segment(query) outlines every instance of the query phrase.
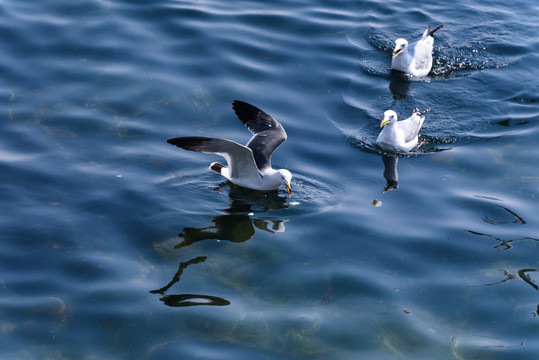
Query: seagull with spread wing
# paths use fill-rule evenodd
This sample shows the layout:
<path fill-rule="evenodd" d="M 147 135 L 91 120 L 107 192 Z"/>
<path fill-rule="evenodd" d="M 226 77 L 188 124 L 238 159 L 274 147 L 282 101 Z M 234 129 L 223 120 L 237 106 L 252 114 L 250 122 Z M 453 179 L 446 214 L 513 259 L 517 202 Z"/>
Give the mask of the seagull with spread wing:
<path fill-rule="evenodd" d="M 215 162 L 211 164 L 209 168 L 223 176 L 236 185 L 256 190 L 274 190 L 284 184 L 289 196 L 291 192 L 290 184 L 292 175 L 287 169 L 272 169 L 271 164 L 271 157 L 274 151 L 287 137 L 285 130 L 280 123 L 271 116 L 258 108 L 243 101 L 235 100 L 232 106 L 237 116 L 253 135 L 245 146 L 231 140 L 205 137 L 180 137 L 167 140 L 168 143 L 187 150 L 205 153 L 214 153 L 225 158 L 228 166 Z"/>

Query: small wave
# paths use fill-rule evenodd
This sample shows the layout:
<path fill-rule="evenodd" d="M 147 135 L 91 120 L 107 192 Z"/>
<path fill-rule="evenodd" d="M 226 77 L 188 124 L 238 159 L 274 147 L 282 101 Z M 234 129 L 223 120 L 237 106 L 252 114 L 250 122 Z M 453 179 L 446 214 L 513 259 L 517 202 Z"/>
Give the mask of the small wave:
<path fill-rule="evenodd" d="M 293 200 L 294 198 L 301 199 L 301 204 L 308 204 L 309 206 L 320 207 L 324 207 L 335 203 L 335 199 L 339 197 L 339 194 L 343 194 L 347 192 L 344 184 L 336 183 L 332 180 L 320 178 L 318 175 L 316 179 L 300 174 L 296 174 L 292 182 L 293 192 L 291 199 Z"/>
<path fill-rule="evenodd" d="M 445 151 L 451 149 L 451 147 L 441 147 L 440 145 L 454 144 L 458 141 L 450 139 L 439 139 L 420 136 L 419 139 L 419 144 L 417 147 L 406 153 L 391 153 L 380 149 L 373 143 L 361 138 L 351 136 L 347 138 L 348 143 L 362 151 L 373 154 L 396 156 L 400 158 L 408 158 L 416 156 Z"/>
<path fill-rule="evenodd" d="M 488 51 L 486 46 L 477 42 L 476 44 L 468 44 L 463 46 L 453 47 L 448 44 L 438 47 L 435 51 L 433 59 L 433 67 L 431 73 L 431 78 L 437 79 L 452 78 L 470 75 L 473 72 L 487 69 L 507 67 L 508 63 L 502 61 L 497 57 L 491 56 Z"/>

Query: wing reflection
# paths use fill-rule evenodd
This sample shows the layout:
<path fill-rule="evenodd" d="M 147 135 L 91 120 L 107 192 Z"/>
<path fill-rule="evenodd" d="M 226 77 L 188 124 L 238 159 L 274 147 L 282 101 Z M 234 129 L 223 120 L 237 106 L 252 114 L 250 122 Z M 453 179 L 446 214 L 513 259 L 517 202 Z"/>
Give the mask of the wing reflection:
<path fill-rule="evenodd" d="M 211 225 L 202 228 L 186 227 L 178 236 L 183 240 L 173 248 L 177 249 L 183 248 L 199 241 L 210 239 L 225 240 L 235 242 L 243 242 L 249 240 L 255 233 L 255 228 L 272 233 L 285 231 L 284 220 L 276 219 L 272 217 L 254 217 L 254 215 L 273 210 L 288 208 L 287 198 L 280 196 L 278 191 L 266 192 L 255 191 L 227 184 L 230 188 L 228 193 L 229 199 L 229 207 L 223 210 L 223 214 L 211 217 Z M 165 294 L 171 287 L 178 283 L 185 269 L 189 266 L 204 262 L 208 257 L 200 256 L 180 264 L 170 283 L 158 289 L 150 291 L 150 293 L 163 295 L 160 299 L 165 305 L 172 307 L 184 307 L 204 305 L 213 306 L 222 306 L 231 304 L 228 300 L 216 296 L 192 294 Z"/>
<path fill-rule="evenodd" d="M 398 172 L 397 168 L 398 162 L 398 157 L 395 155 L 382 154 L 382 159 L 384 166 L 384 171 L 383 175 L 387 182 L 386 186 L 383 190 L 383 194 L 384 193 L 390 190 L 397 189 L 399 184 L 398 179 Z"/>
<path fill-rule="evenodd" d="M 156 293 L 163 294 L 171 287 L 180 280 L 180 276 L 181 276 L 183 272 L 189 265 L 196 264 L 203 262 L 208 258 L 204 256 L 200 256 L 192 259 L 186 262 L 181 262 L 177 271 L 173 278 L 168 284 L 163 287 L 159 289 L 150 291 L 150 293 Z"/>
<path fill-rule="evenodd" d="M 181 295 L 166 295 L 159 299 L 167 305 L 173 307 L 184 307 L 201 305 L 220 306 L 230 305 L 229 301 L 219 297 L 204 295 L 183 294 Z"/>
<path fill-rule="evenodd" d="M 160 299 L 165 305 L 173 307 L 184 307 L 201 305 L 218 306 L 228 305 L 231 303 L 227 300 L 219 297 L 207 295 L 186 294 L 164 295 L 174 284 L 178 283 L 183 272 L 189 265 L 201 263 L 206 260 L 206 256 L 201 256 L 192 259 L 186 262 L 181 262 L 177 271 L 170 282 L 162 288 L 150 291 L 150 293 L 163 295 Z"/>

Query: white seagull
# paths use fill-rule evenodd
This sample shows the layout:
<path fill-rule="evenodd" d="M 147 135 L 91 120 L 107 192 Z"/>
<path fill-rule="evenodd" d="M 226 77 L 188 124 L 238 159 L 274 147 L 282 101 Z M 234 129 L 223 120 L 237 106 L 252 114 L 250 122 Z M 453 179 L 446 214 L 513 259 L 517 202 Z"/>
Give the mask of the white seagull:
<path fill-rule="evenodd" d="M 423 115 L 432 109 L 428 109 L 423 112 L 419 112 L 419 110 L 414 109 L 412 116 L 407 119 L 401 121 L 397 121 L 397 116 L 396 112 L 392 110 L 388 110 L 384 112 L 384 118 L 379 126 L 383 128 L 382 129 L 375 143 L 380 149 L 388 151 L 408 152 L 418 144 L 418 134 L 425 118 Z"/>
<path fill-rule="evenodd" d="M 225 158 L 228 166 L 215 162 L 211 164 L 209 168 L 223 176 L 236 185 L 256 190 L 273 190 L 284 184 L 288 194 L 292 194 L 290 185 L 292 174 L 286 169 L 275 170 L 271 166 L 271 156 L 274 151 L 287 137 L 285 130 L 279 122 L 269 115 L 256 107 L 245 102 L 235 100 L 232 105 L 237 116 L 254 135 L 245 146 L 231 140 L 205 137 L 180 137 L 167 140 L 168 143 L 187 150 L 205 153 L 215 153 Z"/>
<path fill-rule="evenodd" d="M 422 77 L 428 75 L 432 66 L 432 55 L 434 38 L 433 35 L 436 31 L 443 27 L 443 24 L 433 29 L 430 24 L 423 34 L 422 38 L 409 49 L 408 42 L 406 39 L 400 38 L 395 41 L 395 47 L 393 52 L 391 69 L 401 71 L 414 76 Z"/>

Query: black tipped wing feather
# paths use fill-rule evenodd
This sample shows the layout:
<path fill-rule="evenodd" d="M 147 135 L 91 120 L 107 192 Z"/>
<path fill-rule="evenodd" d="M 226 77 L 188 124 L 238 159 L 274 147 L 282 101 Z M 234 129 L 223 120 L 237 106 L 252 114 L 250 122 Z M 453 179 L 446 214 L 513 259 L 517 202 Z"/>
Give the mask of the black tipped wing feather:
<path fill-rule="evenodd" d="M 252 150 L 257 167 L 261 170 L 267 167 L 271 167 L 271 156 L 274 151 L 282 142 L 286 140 L 287 136 L 285 131 L 281 124 L 271 116 L 253 105 L 237 100 L 233 101 L 233 109 L 240 120 L 254 135 L 246 146 Z"/>
<path fill-rule="evenodd" d="M 201 148 L 207 147 L 203 144 L 208 144 L 213 139 L 205 137 L 179 137 L 177 138 L 167 139 L 167 143 L 171 144 L 183 149 L 198 152 L 202 152 Z"/>
<path fill-rule="evenodd" d="M 248 169 L 253 172 L 252 176 L 258 175 L 258 171 L 271 166 L 271 156 L 274 151 L 287 137 L 285 130 L 279 122 L 269 115 L 258 108 L 242 101 L 235 100 L 233 103 L 233 109 L 240 120 L 254 135 L 245 147 L 230 140 L 202 137 L 181 137 L 168 139 L 166 143 L 191 151 L 210 153 L 216 153 L 226 158 L 230 168 L 232 177 L 239 176 L 236 173 L 237 169 L 246 166 L 249 168 L 248 163 L 254 160 L 257 169 Z M 230 165 L 230 161 L 235 162 L 235 166 Z"/>
<path fill-rule="evenodd" d="M 437 28 L 432 29 L 431 25 L 428 26 L 427 34 L 428 36 L 432 36 L 433 38 L 434 33 L 438 30 L 444 26 L 443 24 L 436 27 Z"/>
<path fill-rule="evenodd" d="M 284 134 L 284 130 L 279 122 L 271 116 L 260 109 L 248 103 L 238 100 L 234 100 L 232 104 L 234 110 L 237 116 L 248 129 L 255 135 L 258 133 L 268 130 L 280 129 Z M 286 140 L 286 133 L 285 138 Z"/>

